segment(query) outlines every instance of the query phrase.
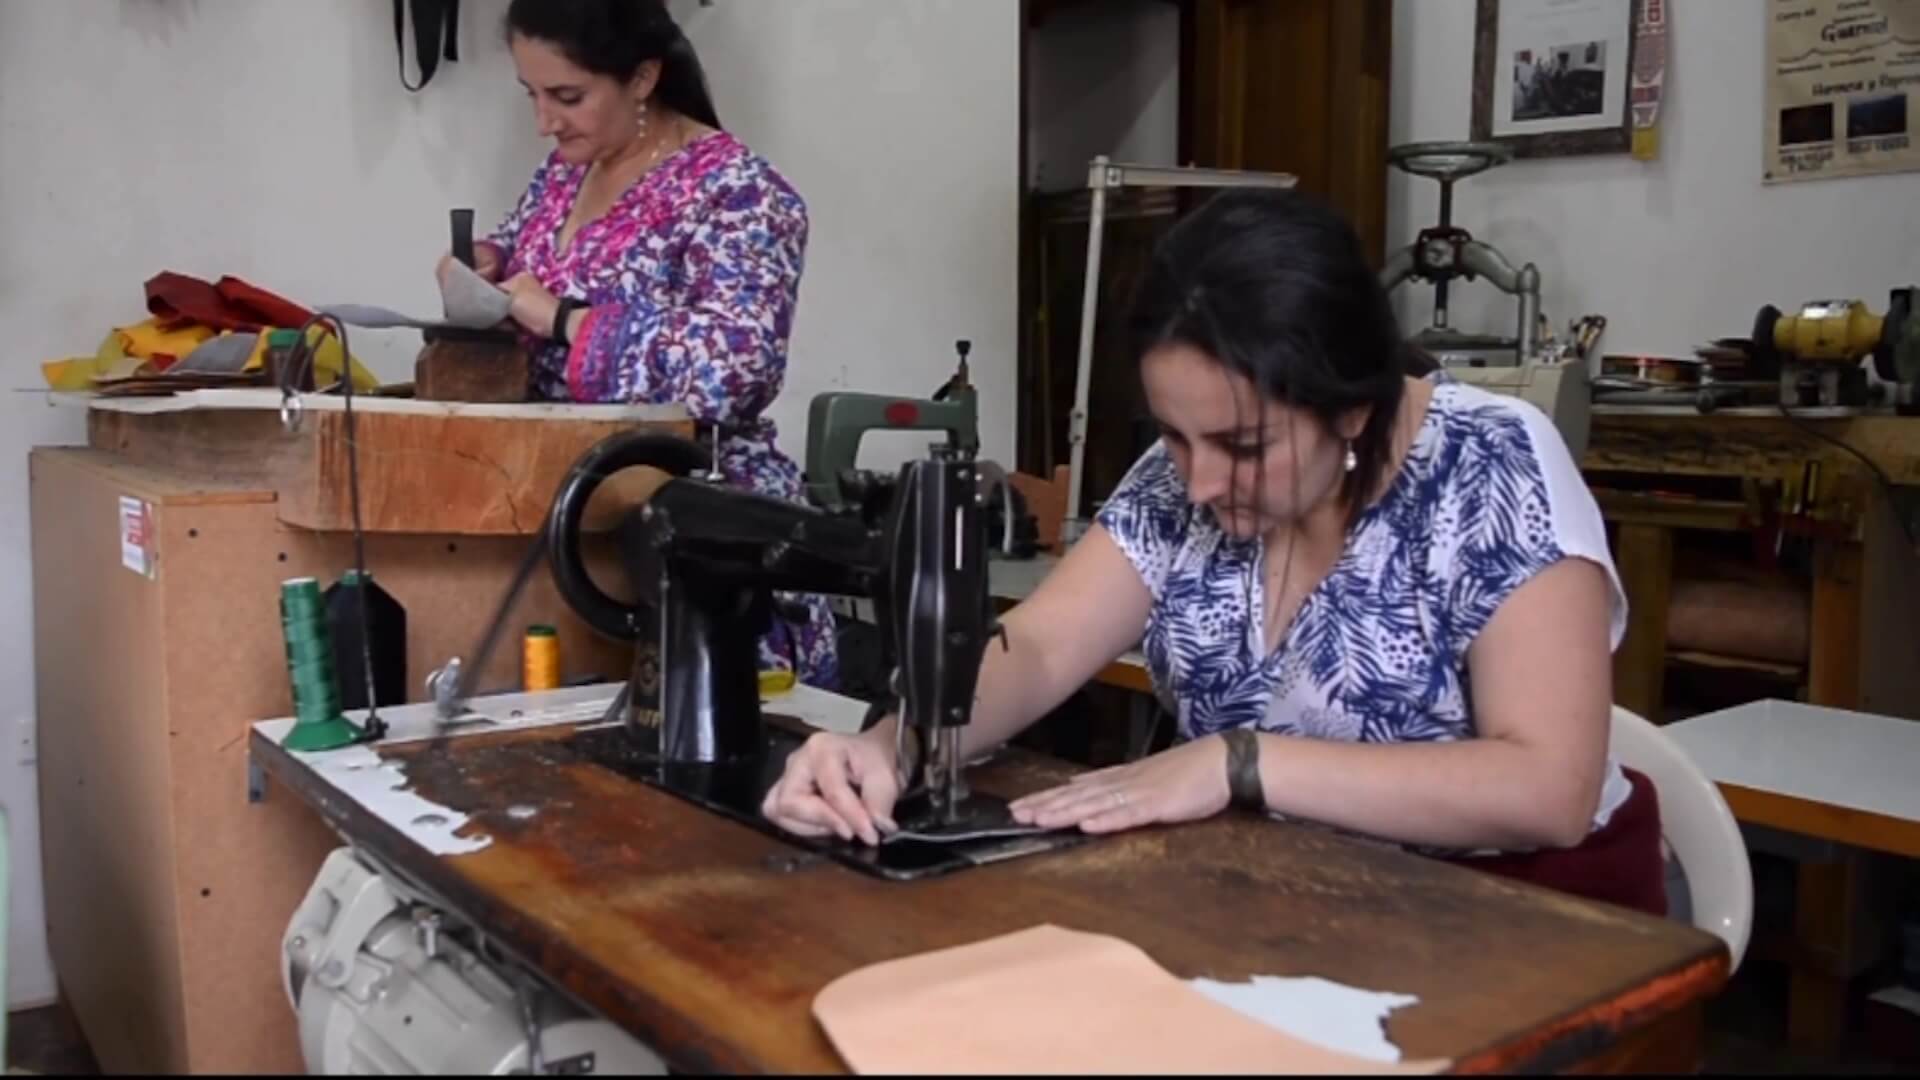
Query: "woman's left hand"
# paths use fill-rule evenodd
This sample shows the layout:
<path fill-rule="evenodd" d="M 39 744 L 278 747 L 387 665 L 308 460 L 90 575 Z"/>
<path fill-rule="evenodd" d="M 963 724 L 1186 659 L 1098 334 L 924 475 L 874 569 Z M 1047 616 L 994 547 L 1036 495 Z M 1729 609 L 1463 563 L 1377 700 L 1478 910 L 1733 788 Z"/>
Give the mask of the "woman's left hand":
<path fill-rule="evenodd" d="M 1216 735 L 1195 740 L 1127 765 L 1076 775 L 1068 784 L 1018 799 L 1009 806 L 1016 821 L 1048 828 L 1078 827 L 1089 833 L 1108 833 L 1150 824 L 1192 821 L 1212 816 L 1227 807 L 1230 795 L 1226 772 L 1226 743 Z"/>
<path fill-rule="evenodd" d="M 514 275 L 499 287 L 510 296 L 510 316 L 529 333 L 544 337 L 551 333 L 553 320 L 558 304 L 557 298 L 532 274 L 523 271 Z"/>

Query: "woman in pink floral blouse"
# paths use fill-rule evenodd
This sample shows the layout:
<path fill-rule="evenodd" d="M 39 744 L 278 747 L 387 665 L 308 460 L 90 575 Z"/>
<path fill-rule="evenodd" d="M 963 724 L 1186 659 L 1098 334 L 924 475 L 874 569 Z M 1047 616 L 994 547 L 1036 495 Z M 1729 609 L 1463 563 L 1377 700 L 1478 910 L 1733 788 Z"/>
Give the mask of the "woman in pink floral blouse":
<path fill-rule="evenodd" d="M 509 45 L 542 133 L 557 144 L 497 231 L 476 249 L 476 269 L 510 293 L 512 317 L 531 340 L 534 398 L 581 402 L 684 403 L 696 420 L 718 428 L 719 466 L 729 483 L 797 502 L 805 498 L 800 470 L 775 445 L 775 426 L 763 414 L 782 386 L 808 231 L 807 207 L 774 167 L 721 129 L 694 51 L 660 0 L 513 0 L 507 18 Z M 832 615 L 821 597 L 783 597 L 796 621 L 780 620 L 761 648 L 765 667 L 792 668 L 809 684 L 832 687 L 838 679 Z"/>

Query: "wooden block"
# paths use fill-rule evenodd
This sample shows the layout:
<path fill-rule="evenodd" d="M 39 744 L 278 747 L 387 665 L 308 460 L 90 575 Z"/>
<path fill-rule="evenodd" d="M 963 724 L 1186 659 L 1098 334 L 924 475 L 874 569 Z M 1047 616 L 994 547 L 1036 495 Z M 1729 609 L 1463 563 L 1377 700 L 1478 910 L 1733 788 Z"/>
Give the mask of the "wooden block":
<path fill-rule="evenodd" d="M 508 403 L 527 401 L 529 391 L 530 357 L 525 348 L 512 336 L 493 333 L 460 333 L 452 331 L 437 331 L 428 333 L 428 340 L 416 358 L 414 382 L 416 398 L 427 401 Z"/>
<path fill-rule="evenodd" d="M 1061 535 L 1065 517 L 1068 485 L 1068 467 L 1060 466 L 1055 468 L 1051 481 L 1028 473 L 1014 472 L 1008 475 L 1009 483 L 1018 490 L 1036 520 L 1039 548 L 1058 554 L 1064 554 Z"/>

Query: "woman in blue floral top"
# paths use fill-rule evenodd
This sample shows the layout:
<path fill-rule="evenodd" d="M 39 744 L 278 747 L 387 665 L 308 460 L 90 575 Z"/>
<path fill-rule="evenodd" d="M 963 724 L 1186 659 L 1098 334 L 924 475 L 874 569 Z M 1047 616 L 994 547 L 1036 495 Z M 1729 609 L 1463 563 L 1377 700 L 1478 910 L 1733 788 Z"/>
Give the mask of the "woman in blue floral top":
<path fill-rule="evenodd" d="M 1098 832 L 1199 820 L 1236 805 L 1374 836 L 1564 890 L 1658 913 L 1665 908 L 1657 803 L 1650 783 L 1610 759 L 1611 654 L 1624 629 L 1625 607 L 1596 505 L 1558 432 L 1536 408 L 1437 376 L 1401 338 L 1388 300 L 1345 221 L 1304 194 L 1235 191 L 1219 196 L 1169 233 L 1140 289 L 1131 324 L 1148 404 L 1163 434 L 1114 492 L 1092 528 L 1031 597 L 1004 617 L 1010 648 L 989 648 L 965 748 L 971 753 L 1013 737 L 1134 645 L 1142 644 L 1158 696 L 1177 718 L 1180 738 L 1169 750 L 1016 801 L 1020 822 Z M 859 736 L 816 735 L 793 759 L 765 802 L 766 814 L 792 832 L 878 842 L 902 783 L 891 719 Z"/>

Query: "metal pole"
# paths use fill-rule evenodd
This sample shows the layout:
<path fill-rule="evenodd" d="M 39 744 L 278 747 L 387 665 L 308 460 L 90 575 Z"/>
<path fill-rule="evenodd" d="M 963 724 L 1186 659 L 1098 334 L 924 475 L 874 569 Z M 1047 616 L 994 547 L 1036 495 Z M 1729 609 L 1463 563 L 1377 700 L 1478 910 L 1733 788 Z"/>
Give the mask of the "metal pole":
<path fill-rule="evenodd" d="M 1091 160 L 1088 183 L 1091 193 L 1087 263 L 1076 368 L 1075 398 L 1070 420 L 1070 472 L 1066 519 L 1063 525 L 1063 541 L 1070 546 L 1085 533 L 1089 520 L 1082 516 L 1085 446 L 1087 435 L 1090 384 L 1098 304 L 1104 228 L 1108 190 L 1126 187 L 1213 188 L 1243 187 L 1292 188 L 1298 181 L 1290 174 L 1214 169 L 1114 164 L 1103 154 Z"/>
<path fill-rule="evenodd" d="M 1094 347 L 1107 195 L 1106 172 L 1109 159 L 1103 155 L 1093 159 L 1088 181 L 1092 192 L 1085 280 L 1077 356 L 1074 404 L 1070 419 L 1070 470 L 1066 520 L 1063 524 L 1063 540 L 1068 546 L 1077 541 L 1086 530 L 1086 519 L 1082 514 L 1083 478 L 1092 356 Z"/>

